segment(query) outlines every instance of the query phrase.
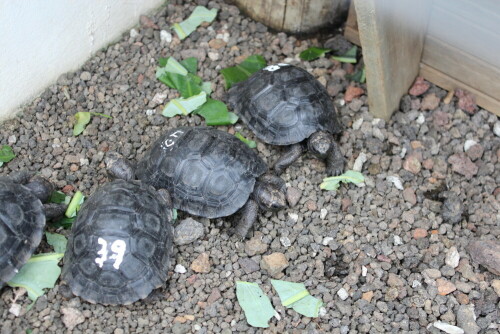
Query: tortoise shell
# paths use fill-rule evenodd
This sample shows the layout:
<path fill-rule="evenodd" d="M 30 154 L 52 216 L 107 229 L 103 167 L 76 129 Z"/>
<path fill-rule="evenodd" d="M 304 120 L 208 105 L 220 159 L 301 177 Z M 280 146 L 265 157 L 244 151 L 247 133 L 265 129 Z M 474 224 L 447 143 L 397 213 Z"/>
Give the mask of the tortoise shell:
<path fill-rule="evenodd" d="M 241 141 L 231 134 L 207 127 L 182 127 L 170 130 L 159 138 L 150 148 L 139 163 L 136 172 L 138 178 L 156 188 L 166 188 L 170 193 L 174 207 L 194 215 L 210 218 L 224 217 L 232 214 L 242 207 L 247 201 L 254 188 L 256 178 L 267 171 L 267 165 L 254 151 Z"/>
<path fill-rule="evenodd" d="M 29 259 L 41 241 L 46 220 L 43 206 L 40 200 L 32 194 L 31 190 L 24 186 L 13 182 L 6 177 L 0 177 L 0 287 L 13 278 L 18 271 Z"/>
<path fill-rule="evenodd" d="M 138 181 L 115 180 L 100 187 L 82 206 L 73 225 L 65 256 L 62 277 L 68 284 L 74 294 L 92 303 L 111 304 L 128 304 L 148 296 L 152 290 L 161 286 L 166 281 L 173 244 L 173 235 L 171 217 L 171 211 L 153 188 Z"/>
<path fill-rule="evenodd" d="M 255 73 L 248 79 L 233 86 L 228 93 L 228 102 L 231 107 L 260 140 L 272 145 L 288 145 L 300 142 L 307 138 L 313 133 L 321 130 L 336 134 L 341 132 L 341 127 L 337 117 L 337 112 L 325 88 L 310 74 L 305 69 L 286 64 L 279 64 L 269 66 Z"/>

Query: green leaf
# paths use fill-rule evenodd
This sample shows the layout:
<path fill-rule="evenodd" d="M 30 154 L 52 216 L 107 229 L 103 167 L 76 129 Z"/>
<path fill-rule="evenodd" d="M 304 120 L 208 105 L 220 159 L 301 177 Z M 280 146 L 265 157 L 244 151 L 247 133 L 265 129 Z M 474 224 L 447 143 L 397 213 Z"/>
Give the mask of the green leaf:
<path fill-rule="evenodd" d="M 100 113 L 94 112 L 90 112 L 91 115 L 104 117 L 107 118 L 112 119 L 112 116 Z"/>
<path fill-rule="evenodd" d="M 14 155 L 12 147 L 6 145 L 2 145 L 0 148 L 0 162 L 5 163 L 10 161 L 15 158 L 15 153 Z"/>
<path fill-rule="evenodd" d="M 197 76 L 190 73 L 184 76 L 176 73 L 164 72 L 158 79 L 171 88 L 175 89 L 179 91 L 182 97 L 187 98 L 198 94 L 202 91 L 201 84 L 202 80 Z"/>
<path fill-rule="evenodd" d="M 212 92 L 212 83 L 210 82 L 203 82 L 201 86 L 202 90 L 208 95 L 206 96 L 210 96 Z"/>
<path fill-rule="evenodd" d="M 164 74 L 165 73 L 172 73 L 179 74 L 183 76 L 187 75 L 188 71 L 185 67 L 178 62 L 174 57 L 170 57 L 166 58 L 160 58 L 162 59 L 162 63 L 166 64 L 162 67 L 158 67 L 156 73 L 156 77 L 158 78 Z"/>
<path fill-rule="evenodd" d="M 274 316 L 275 312 L 268 297 L 264 293 L 256 283 L 253 283 L 241 281 L 236 281 L 236 295 L 239 303 L 244 312 L 248 324 L 254 327 L 269 328 L 268 321 Z"/>
<path fill-rule="evenodd" d="M 207 98 L 207 94 L 204 92 L 202 92 L 197 95 L 185 99 L 181 98 L 177 99 L 173 99 L 167 104 L 163 110 L 162 114 L 166 117 L 172 117 L 176 115 L 186 115 L 190 113 L 195 110 L 206 102 Z"/>
<path fill-rule="evenodd" d="M 324 55 L 332 50 L 327 48 L 323 48 L 315 47 L 314 46 L 302 51 L 299 55 L 299 57 L 303 60 L 309 61 L 314 60 L 321 57 L 324 57 Z"/>
<path fill-rule="evenodd" d="M 319 313 L 319 308 L 323 305 L 322 301 L 317 298 L 311 296 L 303 283 L 299 283 L 276 280 L 271 280 L 271 283 L 278 294 L 281 301 L 282 305 L 288 308 L 293 308 L 297 312 L 308 317 L 317 317 Z"/>
<path fill-rule="evenodd" d="M 347 51 L 344 55 L 338 56 L 332 56 L 332 59 L 334 59 L 340 62 L 351 63 L 356 63 L 357 61 L 357 57 L 356 59 L 357 53 L 357 46 L 353 46 L 352 48 Z"/>
<path fill-rule="evenodd" d="M 53 288 L 61 272 L 61 270 L 58 265 L 59 260 L 65 255 L 62 253 L 46 253 L 32 256 L 28 261 L 19 271 L 14 278 L 6 283 L 12 287 L 21 287 L 26 289 L 28 293 L 28 297 L 33 301 L 44 294 L 44 288 Z"/>
<path fill-rule="evenodd" d="M 69 197 L 62 192 L 60 191 L 54 191 L 51 195 L 50 200 L 49 198 L 49 203 L 55 203 L 59 204 L 61 203 L 65 203 Z M 69 201 L 68 202 L 69 204 Z"/>
<path fill-rule="evenodd" d="M 266 62 L 264 58 L 260 55 L 251 55 L 244 60 L 241 64 L 223 69 L 220 71 L 223 76 L 225 80 L 225 88 L 228 89 L 236 83 L 243 81 L 247 79 L 254 73 L 258 71 L 266 66 Z"/>
<path fill-rule="evenodd" d="M 195 57 L 190 57 L 181 61 L 180 64 L 190 73 L 195 74 L 197 73 L 198 63 L 198 59 Z"/>
<path fill-rule="evenodd" d="M 52 222 L 51 226 L 53 226 L 55 228 L 59 228 L 61 227 L 65 229 L 69 229 L 71 228 L 73 223 L 76 219 L 76 217 L 69 218 L 65 217 L 62 217 L 62 218 L 54 222 Z"/>
<path fill-rule="evenodd" d="M 244 137 L 241 133 L 237 132 L 236 131 L 235 136 L 242 141 L 248 146 L 251 148 L 255 148 L 256 146 L 256 145 L 255 141 L 250 140 Z"/>
<path fill-rule="evenodd" d="M 82 192 L 78 191 L 74 194 L 74 195 L 70 202 L 66 211 L 65 214 L 66 217 L 69 218 L 75 217 L 81 205 L 84 201 L 85 197 L 84 197 Z"/>
<path fill-rule="evenodd" d="M 178 216 L 178 214 L 177 209 L 173 208 L 172 211 L 172 219 L 174 223 L 177 220 Z"/>
<path fill-rule="evenodd" d="M 180 23 L 175 23 L 172 27 L 177 34 L 180 39 L 182 40 L 188 36 L 203 22 L 212 22 L 215 18 L 217 14 L 217 9 L 213 8 L 214 9 L 209 10 L 205 7 L 201 6 L 197 6 L 190 16 L 185 20 Z"/>
<path fill-rule="evenodd" d="M 366 79 L 366 75 L 365 68 L 363 65 L 362 68 L 358 69 L 355 73 L 346 75 L 346 77 L 348 80 L 352 80 L 360 83 L 364 83 Z"/>
<path fill-rule="evenodd" d="M 47 232 L 45 234 L 47 239 L 47 243 L 53 247 L 55 252 L 58 253 L 63 253 L 66 251 L 67 241 L 66 237 L 60 234 Z"/>
<path fill-rule="evenodd" d="M 228 112 L 227 106 L 223 102 L 209 98 L 208 98 L 206 103 L 194 112 L 204 117 L 206 124 L 210 126 L 215 125 L 225 125 L 234 124 L 238 120 L 238 116 L 232 112 Z"/>
<path fill-rule="evenodd" d="M 340 182 L 357 184 L 364 181 L 364 175 L 359 172 L 350 170 L 341 175 L 324 178 L 322 184 L 321 182 L 320 188 L 326 190 L 336 190 L 340 187 Z"/>
<path fill-rule="evenodd" d="M 90 121 L 91 115 L 89 112 L 78 112 L 75 114 L 75 118 L 76 122 L 73 129 L 73 136 L 77 136 L 83 132 L 86 126 Z"/>

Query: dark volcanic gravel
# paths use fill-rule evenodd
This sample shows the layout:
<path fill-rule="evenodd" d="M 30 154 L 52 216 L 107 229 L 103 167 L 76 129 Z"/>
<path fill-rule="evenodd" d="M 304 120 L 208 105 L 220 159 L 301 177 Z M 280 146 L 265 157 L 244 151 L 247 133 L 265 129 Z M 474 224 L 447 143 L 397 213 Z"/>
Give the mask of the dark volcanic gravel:
<path fill-rule="evenodd" d="M 183 125 L 196 126 L 204 123 L 199 116 L 165 118 L 161 115 L 162 105 L 178 94 L 155 79 L 156 59 L 172 55 L 179 60 L 195 55 L 200 61 L 199 76 L 213 83 L 215 99 L 223 99 L 224 91 L 220 69 L 235 64 L 250 54 L 262 54 L 269 63 L 288 62 L 306 68 L 324 84 L 338 106 L 345 129 L 340 142 L 350 170 L 357 158 L 366 160 L 361 170 L 366 177 L 365 186 L 344 185 L 336 192 L 321 191 L 319 185 L 325 175 L 325 163 L 305 155 L 282 175 L 298 201 L 294 207 L 277 214 L 264 213 L 258 218 L 256 238 L 248 246 L 227 235 L 228 228 L 238 217 L 210 220 L 193 217 L 203 224 L 203 236 L 189 244 L 176 246 L 169 281 L 145 300 L 123 307 L 92 305 L 70 295 L 64 285 L 58 285 L 38 300 L 30 311 L 17 317 L 9 312 L 15 289 L 3 287 L 0 297 L 1 333 L 64 333 L 71 314 L 77 321 L 73 333 L 250 333 L 262 331 L 248 326 L 235 295 L 235 280 L 256 281 L 270 297 L 281 318 L 270 320 L 270 332 L 379 333 L 439 333 L 432 323 L 439 321 L 464 328 L 467 333 L 499 333 L 500 278 L 471 259 L 466 247 L 473 239 L 500 240 L 500 139 L 492 131 L 500 129 L 499 118 L 481 109 L 472 116 L 458 109 L 456 97 L 449 105 L 442 102 L 446 92 L 434 86 L 420 97 L 406 96 L 389 122 L 373 118 L 368 112 L 366 94 L 346 104 L 343 95 L 350 83 L 344 76 L 354 68 L 325 58 L 311 62 L 300 61 L 297 56 L 302 50 L 321 43 L 316 39 L 301 40 L 283 33 L 271 33 L 262 25 L 242 16 L 237 8 L 218 1 L 197 1 L 211 8 L 221 9 L 213 24 L 202 26 L 183 42 L 174 35 L 168 42 L 169 25 L 187 17 L 197 4 L 176 0 L 150 17 L 160 30 L 148 24 L 126 33 L 120 41 L 99 52 L 74 73 L 67 73 L 25 108 L 22 115 L 0 125 L 0 144 L 11 144 L 17 157 L 0 168 L 1 175 L 24 168 L 39 173 L 70 193 L 80 189 L 87 196 L 106 180 L 104 158 L 107 151 L 116 151 L 133 160 L 140 158 L 147 147 L 166 129 Z M 289 264 L 278 277 L 305 284 L 312 295 L 323 299 L 324 309 L 318 319 L 304 317 L 282 306 L 271 287 L 268 271 L 263 269 L 264 255 L 283 253 Z M 112 119 L 94 116 L 81 136 L 72 137 L 73 115 L 79 111 L 91 111 L 112 115 Z M 258 143 L 257 150 L 271 165 L 282 149 Z M 209 255 L 209 273 L 194 272 L 192 264 L 203 252 Z M 452 221 L 444 220 L 441 214 L 443 200 L 453 195 Z M 427 110 L 420 105 L 427 94 L 441 101 L 434 110 Z M 227 131 L 237 130 L 255 141 L 254 136 L 239 123 L 232 127 L 219 127 Z M 24 295 L 17 302 L 25 311 L 30 302 Z M 464 153 L 464 143 L 469 140 L 476 142 Z M 179 221 L 188 217 L 180 212 Z M 40 250 L 48 249 L 43 241 Z"/>

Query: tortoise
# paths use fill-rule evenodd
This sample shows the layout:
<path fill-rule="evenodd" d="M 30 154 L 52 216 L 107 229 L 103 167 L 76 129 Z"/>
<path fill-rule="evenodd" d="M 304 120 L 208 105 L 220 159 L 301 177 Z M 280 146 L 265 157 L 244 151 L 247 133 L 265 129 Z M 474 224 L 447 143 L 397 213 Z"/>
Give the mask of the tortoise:
<path fill-rule="evenodd" d="M 337 116 L 337 112 L 325 88 L 310 74 L 306 70 L 292 65 L 282 63 L 275 65 L 270 65 L 255 73 L 248 79 L 233 86 L 228 92 L 228 101 L 230 106 L 257 137 L 265 143 L 291 147 L 275 162 L 274 169 L 278 176 L 307 150 L 319 158 L 326 159 L 328 175 L 338 175 L 342 173 L 344 165 L 344 159 L 339 146 L 334 139 L 334 135 L 341 133 L 342 128 Z"/>
<path fill-rule="evenodd" d="M 46 220 L 54 218 L 63 214 L 65 209 L 65 205 L 55 204 L 41 204 L 47 201 L 53 190 L 53 185 L 46 179 L 36 176 L 30 180 L 30 173 L 23 171 L 6 176 L 0 176 L 0 287 L 10 280 L 29 259 L 41 241 Z"/>
<path fill-rule="evenodd" d="M 187 212 L 193 215 L 209 218 L 227 217 L 242 209 L 242 219 L 230 232 L 244 239 L 257 218 L 259 208 L 268 211 L 277 211 L 286 207 L 286 186 L 282 179 L 274 175 L 266 174 L 268 166 L 256 153 L 240 140 L 231 134 L 208 127 L 180 127 L 171 129 L 158 138 L 147 151 L 138 164 L 135 173 L 138 179 L 157 188 L 166 188 L 172 197 L 173 207 Z M 135 176 L 132 166 L 122 159 L 110 160 L 108 171 L 114 177 L 131 179 Z"/>
<path fill-rule="evenodd" d="M 147 297 L 153 289 L 158 288 L 166 281 L 173 247 L 173 238 L 172 215 L 167 199 L 163 198 L 164 192 L 157 193 L 153 187 L 138 181 L 115 180 L 102 186 L 84 202 L 72 227 L 65 256 L 62 277 L 74 294 L 91 303 L 109 304 L 114 305 L 122 304 L 126 305 Z"/>

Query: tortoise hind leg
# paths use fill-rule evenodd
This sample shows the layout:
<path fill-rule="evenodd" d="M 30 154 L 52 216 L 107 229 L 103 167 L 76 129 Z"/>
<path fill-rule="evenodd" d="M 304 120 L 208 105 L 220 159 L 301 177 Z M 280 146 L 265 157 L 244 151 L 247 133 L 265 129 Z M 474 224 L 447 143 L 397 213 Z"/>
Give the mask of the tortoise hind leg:
<path fill-rule="evenodd" d="M 242 213 L 241 218 L 238 224 L 232 229 L 231 233 L 236 235 L 242 239 L 245 239 L 250 229 L 254 224 L 257 219 L 257 215 L 259 210 L 259 207 L 256 201 L 252 199 L 249 199 L 242 209 Z"/>
<path fill-rule="evenodd" d="M 274 171 L 275 169 L 276 174 L 280 175 L 284 170 L 300 157 L 304 150 L 303 146 L 301 143 L 297 143 L 290 146 L 288 150 L 277 160 L 274 166 Z"/>

